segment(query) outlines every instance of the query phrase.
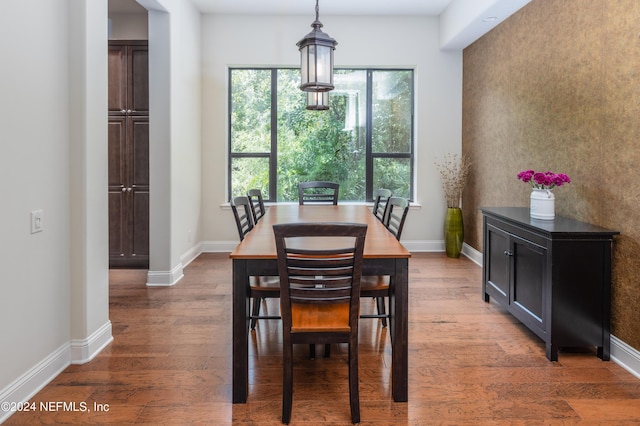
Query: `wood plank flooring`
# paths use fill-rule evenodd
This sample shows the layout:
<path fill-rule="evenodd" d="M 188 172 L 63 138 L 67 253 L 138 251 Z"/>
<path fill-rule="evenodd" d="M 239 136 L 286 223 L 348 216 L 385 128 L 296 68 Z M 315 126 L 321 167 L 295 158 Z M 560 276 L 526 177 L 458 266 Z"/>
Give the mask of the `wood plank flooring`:
<path fill-rule="evenodd" d="M 381 425 L 565 425 L 640 424 L 640 380 L 612 362 L 601 362 L 591 349 L 560 352 L 558 363 L 546 360 L 543 342 L 497 305 L 481 300 L 481 268 L 465 258 L 449 259 L 441 253 L 416 253 L 410 261 L 409 403 L 393 403 L 390 388 L 391 347 L 387 329 L 381 327 L 378 320 L 362 319 L 360 341 L 360 389 L 362 424 Z M 280 425 L 281 404 L 280 321 L 262 320 L 250 337 L 250 392 L 247 404 L 231 404 L 231 262 L 226 254 L 203 254 L 185 269 L 185 278 L 172 288 L 146 288 L 144 271 L 110 270 L 110 316 L 115 340 L 88 364 L 70 366 L 32 399 L 36 402 L 58 402 L 86 403 L 91 412 L 66 410 L 18 412 L 7 420 L 6 425 L 31 424 L 197 424 L 226 425 L 238 423 L 266 425 Z M 301 344 L 296 361 L 292 425 L 350 425 L 347 378 L 346 347 L 332 346 L 331 359 L 308 359 L 308 348 Z M 374 311 L 374 300 L 362 299 L 362 311 Z M 269 300 L 262 309 L 277 313 L 277 301 Z"/>

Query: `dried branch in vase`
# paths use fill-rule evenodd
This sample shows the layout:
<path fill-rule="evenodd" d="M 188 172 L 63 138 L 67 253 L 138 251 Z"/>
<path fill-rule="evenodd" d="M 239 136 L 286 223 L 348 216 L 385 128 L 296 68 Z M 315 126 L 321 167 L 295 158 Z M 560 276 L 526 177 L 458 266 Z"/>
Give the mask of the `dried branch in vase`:
<path fill-rule="evenodd" d="M 471 163 L 467 155 L 450 154 L 446 154 L 441 162 L 435 162 L 439 172 L 446 203 L 448 208 L 456 208 L 460 207 L 462 195 L 466 181 L 470 172 Z"/>

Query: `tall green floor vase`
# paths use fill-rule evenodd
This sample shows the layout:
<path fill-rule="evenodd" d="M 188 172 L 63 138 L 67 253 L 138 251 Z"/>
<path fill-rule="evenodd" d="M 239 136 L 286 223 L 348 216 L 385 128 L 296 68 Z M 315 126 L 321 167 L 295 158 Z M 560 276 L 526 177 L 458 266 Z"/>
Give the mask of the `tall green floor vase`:
<path fill-rule="evenodd" d="M 448 208 L 446 214 L 444 228 L 445 246 L 446 256 L 453 258 L 459 258 L 461 253 L 464 236 L 462 213 L 460 208 Z"/>

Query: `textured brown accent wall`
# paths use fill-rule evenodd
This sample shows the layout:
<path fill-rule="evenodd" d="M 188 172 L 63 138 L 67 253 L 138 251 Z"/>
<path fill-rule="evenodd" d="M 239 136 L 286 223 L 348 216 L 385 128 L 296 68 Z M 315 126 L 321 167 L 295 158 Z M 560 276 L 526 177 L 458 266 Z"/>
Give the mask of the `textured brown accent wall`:
<path fill-rule="evenodd" d="M 528 206 L 529 187 L 515 178 L 518 171 L 530 169 L 568 173 L 573 183 L 555 190 L 557 214 L 622 232 L 615 240 L 612 297 L 612 333 L 640 351 L 640 135 L 640 0 L 534 0 L 464 51 L 463 90 L 463 150 L 473 161 L 471 178 L 463 196 L 466 243 L 482 251 L 482 220 L 479 208 L 485 206 Z"/>

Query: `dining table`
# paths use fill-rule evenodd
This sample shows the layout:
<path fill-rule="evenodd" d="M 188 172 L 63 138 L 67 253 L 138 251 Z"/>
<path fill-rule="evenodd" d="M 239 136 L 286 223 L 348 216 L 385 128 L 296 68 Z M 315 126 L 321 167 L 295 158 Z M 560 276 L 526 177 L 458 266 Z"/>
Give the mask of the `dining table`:
<path fill-rule="evenodd" d="M 362 275 L 386 275 L 390 276 L 389 305 L 389 334 L 391 339 L 392 357 L 391 378 L 392 396 L 396 402 L 408 402 L 408 262 L 411 254 L 395 237 L 365 204 L 309 205 L 287 204 L 276 204 L 270 206 L 262 218 L 230 254 L 232 261 L 233 308 L 232 331 L 232 403 L 246 403 L 248 395 L 249 365 L 249 326 L 250 316 L 249 279 L 253 276 L 278 276 L 277 257 L 273 228 L 273 224 L 292 223 L 330 222 L 347 223 L 363 223 L 368 225 L 363 256 Z"/>

